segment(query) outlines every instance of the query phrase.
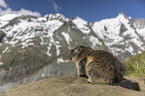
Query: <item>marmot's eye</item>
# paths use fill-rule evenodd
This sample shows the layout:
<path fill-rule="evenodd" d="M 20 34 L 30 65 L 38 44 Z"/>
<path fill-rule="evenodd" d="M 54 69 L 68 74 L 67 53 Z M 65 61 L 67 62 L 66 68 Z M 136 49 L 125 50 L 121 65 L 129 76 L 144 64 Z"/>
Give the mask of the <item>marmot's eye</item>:
<path fill-rule="evenodd" d="M 74 51 L 75 50 L 71 50 L 72 54 Z"/>

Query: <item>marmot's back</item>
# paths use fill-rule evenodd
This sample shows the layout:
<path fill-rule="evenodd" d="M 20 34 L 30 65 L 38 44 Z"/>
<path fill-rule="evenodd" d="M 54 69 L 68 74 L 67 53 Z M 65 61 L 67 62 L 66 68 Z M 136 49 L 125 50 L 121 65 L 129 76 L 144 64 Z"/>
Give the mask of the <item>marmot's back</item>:
<path fill-rule="evenodd" d="M 93 84 L 94 83 L 104 83 L 113 84 L 118 83 L 122 80 L 124 72 L 125 72 L 123 64 L 115 57 L 110 53 L 102 50 L 99 50 L 95 51 L 91 53 L 90 54 L 87 58 L 86 69 L 86 73 L 90 78 Z"/>

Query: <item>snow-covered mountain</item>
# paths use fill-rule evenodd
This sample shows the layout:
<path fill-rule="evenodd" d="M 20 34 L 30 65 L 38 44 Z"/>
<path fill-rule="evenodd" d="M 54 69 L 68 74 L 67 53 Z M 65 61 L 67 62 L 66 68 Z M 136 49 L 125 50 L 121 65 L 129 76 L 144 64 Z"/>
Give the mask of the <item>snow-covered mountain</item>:
<path fill-rule="evenodd" d="M 0 85 L 4 85 L 10 82 L 15 82 L 24 78 L 30 76 L 35 73 L 40 69 L 47 65 L 53 65 L 51 64 L 62 66 L 58 68 L 56 72 L 50 72 L 50 74 L 44 74 L 39 76 L 33 80 L 32 77 L 30 81 L 35 81 L 43 77 L 52 77 L 49 75 L 58 76 L 67 74 L 71 73 L 72 74 L 74 73 L 69 71 L 71 66 L 73 66 L 72 70 L 75 70 L 72 62 L 68 59 L 66 55 L 69 50 L 70 49 L 77 46 L 82 45 L 91 47 L 95 49 L 101 49 L 109 51 L 121 60 L 123 60 L 127 57 L 140 53 L 145 50 L 145 19 L 136 19 L 132 20 L 131 18 L 126 16 L 124 13 L 120 13 L 117 17 L 108 19 L 104 19 L 100 21 L 89 23 L 81 18 L 77 17 L 71 19 L 67 18 L 61 14 L 52 14 L 46 15 L 42 17 L 28 16 L 12 14 L 5 15 L 0 17 Z M 65 67 L 65 71 L 57 72 L 62 68 Z M 70 63 L 70 66 L 68 66 L 68 63 Z M 50 69 L 53 70 L 55 69 Z"/>
<path fill-rule="evenodd" d="M 134 55 L 140 53 L 144 50 L 145 46 L 144 40 L 145 41 L 144 35 L 145 31 L 145 24 L 139 21 L 140 22 L 134 22 L 128 17 L 124 15 L 126 14 L 121 13 L 116 18 L 101 20 L 103 21 L 96 22 L 92 24 L 92 28 L 93 30 L 97 35 L 104 43 L 112 53 L 120 59 L 123 60 L 127 57 L 131 55 Z M 136 27 L 138 26 L 143 26 L 141 27 Z"/>

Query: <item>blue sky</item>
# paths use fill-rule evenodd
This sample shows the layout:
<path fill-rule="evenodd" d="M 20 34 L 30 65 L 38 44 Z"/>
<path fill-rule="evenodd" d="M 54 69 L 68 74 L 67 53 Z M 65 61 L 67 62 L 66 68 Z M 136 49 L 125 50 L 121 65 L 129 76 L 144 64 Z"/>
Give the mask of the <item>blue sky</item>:
<path fill-rule="evenodd" d="M 43 16 L 46 14 L 56 13 L 60 13 L 67 17 L 68 18 L 73 18 L 77 16 L 78 16 L 89 22 L 93 22 L 98 21 L 102 19 L 111 18 L 116 17 L 120 12 L 124 12 L 127 16 L 131 16 L 133 19 L 136 18 L 145 18 L 145 0 L 0 0 L 0 15 L 11 13 L 25 13 L 25 14 L 29 13 L 33 14 L 37 16 Z"/>

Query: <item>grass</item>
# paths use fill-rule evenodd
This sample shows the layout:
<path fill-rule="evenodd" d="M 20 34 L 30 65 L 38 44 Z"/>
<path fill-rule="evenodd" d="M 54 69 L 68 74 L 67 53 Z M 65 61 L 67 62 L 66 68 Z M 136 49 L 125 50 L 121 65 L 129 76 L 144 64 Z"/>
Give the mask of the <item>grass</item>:
<path fill-rule="evenodd" d="M 129 76 L 134 76 L 145 77 L 145 50 L 143 53 L 133 56 L 130 57 L 124 60 L 123 63 L 125 64 L 126 70 L 126 74 L 124 75 Z"/>

